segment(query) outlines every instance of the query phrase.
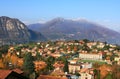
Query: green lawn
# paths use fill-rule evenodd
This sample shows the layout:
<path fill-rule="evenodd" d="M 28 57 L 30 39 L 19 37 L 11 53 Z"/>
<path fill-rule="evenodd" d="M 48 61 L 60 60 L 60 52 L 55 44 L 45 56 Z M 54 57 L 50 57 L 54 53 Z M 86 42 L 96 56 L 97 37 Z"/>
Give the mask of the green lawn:
<path fill-rule="evenodd" d="M 96 63 L 96 62 L 100 64 L 106 64 L 106 62 L 97 60 L 89 60 L 85 59 L 87 60 L 80 60 L 77 62 L 87 62 Z"/>

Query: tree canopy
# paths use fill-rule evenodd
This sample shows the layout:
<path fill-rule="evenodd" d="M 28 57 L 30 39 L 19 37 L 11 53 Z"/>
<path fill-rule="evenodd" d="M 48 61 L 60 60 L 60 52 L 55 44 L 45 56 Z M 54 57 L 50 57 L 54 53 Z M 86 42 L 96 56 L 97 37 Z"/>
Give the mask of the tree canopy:
<path fill-rule="evenodd" d="M 33 73 L 34 71 L 34 67 L 33 58 L 31 53 L 26 53 L 24 57 L 24 61 L 23 68 L 26 74 L 28 74 L 28 75 Z"/>

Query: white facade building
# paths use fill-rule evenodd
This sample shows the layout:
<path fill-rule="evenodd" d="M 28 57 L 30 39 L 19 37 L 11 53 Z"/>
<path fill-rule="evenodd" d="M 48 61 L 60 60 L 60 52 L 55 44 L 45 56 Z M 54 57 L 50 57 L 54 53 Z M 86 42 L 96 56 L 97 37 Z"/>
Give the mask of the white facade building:
<path fill-rule="evenodd" d="M 102 54 L 89 54 L 83 53 L 79 53 L 79 58 L 83 59 L 87 59 L 96 60 L 102 60 Z"/>

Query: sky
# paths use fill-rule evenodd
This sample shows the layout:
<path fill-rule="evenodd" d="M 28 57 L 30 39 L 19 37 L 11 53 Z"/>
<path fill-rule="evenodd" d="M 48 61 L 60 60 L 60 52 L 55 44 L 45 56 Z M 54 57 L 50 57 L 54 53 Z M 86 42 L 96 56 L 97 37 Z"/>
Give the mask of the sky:
<path fill-rule="evenodd" d="M 50 20 L 54 18 L 59 17 L 70 19 L 78 19 L 78 18 L 82 19 L 86 19 L 90 21 L 98 23 L 104 26 L 109 28 L 120 32 L 120 0 L 0 0 L 0 16 L 7 16 L 13 18 L 17 18 L 24 22 L 24 23 L 29 24 L 38 22 L 42 22 Z"/>

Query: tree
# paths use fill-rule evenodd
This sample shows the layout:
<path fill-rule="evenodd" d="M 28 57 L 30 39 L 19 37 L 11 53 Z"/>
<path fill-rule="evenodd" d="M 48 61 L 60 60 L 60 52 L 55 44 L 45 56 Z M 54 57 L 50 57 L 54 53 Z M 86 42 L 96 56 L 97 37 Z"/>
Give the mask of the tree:
<path fill-rule="evenodd" d="M 112 69 L 113 79 L 119 79 L 120 77 L 120 66 L 118 65 L 112 65 Z"/>
<path fill-rule="evenodd" d="M 42 57 L 41 56 L 39 52 L 37 52 L 35 58 L 36 56 L 36 60 L 39 60 L 37 61 L 41 60 Z"/>
<path fill-rule="evenodd" d="M 53 70 L 54 69 L 53 65 L 55 61 L 55 58 L 51 56 L 49 56 L 46 60 L 47 65 L 46 69 L 47 67 L 47 71 Z"/>
<path fill-rule="evenodd" d="M 2 54 L 6 54 L 8 52 L 9 46 L 7 45 L 3 46 L 0 47 L 0 51 Z"/>
<path fill-rule="evenodd" d="M 94 69 L 94 79 L 100 79 L 100 70 L 96 69 Z"/>
<path fill-rule="evenodd" d="M 96 69 L 97 69 L 101 66 L 100 65 L 98 62 L 94 62 L 96 63 L 93 63 L 93 67 Z"/>
<path fill-rule="evenodd" d="M 77 71 L 75 74 L 76 76 L 80 76 L 80 75 Z"/>
<path fill-rule="evenodd" d="M 91 50 L 87 45 L 86 43 L 85 43 L 82 48 L 82 50 L 90 52 Z"/>
<path fill-rule="evenodd" d="M 17 46 L 16 45 L 15 50 L 20 52 L 22 48 L 22 46 Z"/>
<path fill-rule="evenodd" d="M 75 43 L 79 43 L 79 41 L 78 40 L 74 40 Z"/>
<path fill-rule="evenodd" d="M 64 69 L 63 67 L 64 72 L 69 72 L 68 67 L 68 61 L 67 60 L 63 63 L 65 63 Z"/>
<path fill-rule="evenodd" d="M 103 50 L 109 50 L 110 46 L 111 45 L 105 45 L 103 48 Z"/>
<path fill-rule="evenodd" d="M 2 53 L 0 51 L 0 58 L 2 58 Z"/>
<path fill-rule="evenodd" d="M 27 75 L 29 75 L 33 73 L 34 71 L 34 66 L 32 54 L 29 52 L 30 53 L 26 53 L 24 59 L 23 67 L 24 71 L 26 74 Z"/>
<path fill-rule="evenodd" d="M 112 76 L 112 74 L 110 72 L 106 77 L 105 79 L 113 79 Z"/>
<path fill-rule="evenodd" d="M 68 68 L 68 63 L 67 59 L 63 56 L 61 57 L 60 57 L 56 60 L 61 61 L 64 63 L 64 69 L 63 67 L 64 72 L 68 72 L 69 71 Z"/>
<path fill-rule="evenodd" d="M 84 42 L 87 43 L 90 41 L 87 39 L 83 39 Z"/>
<path fill-rule="evenodd" d="M 115 48 L 115 50 L 120 50 L 120 46 L 117 45 Z"/>

